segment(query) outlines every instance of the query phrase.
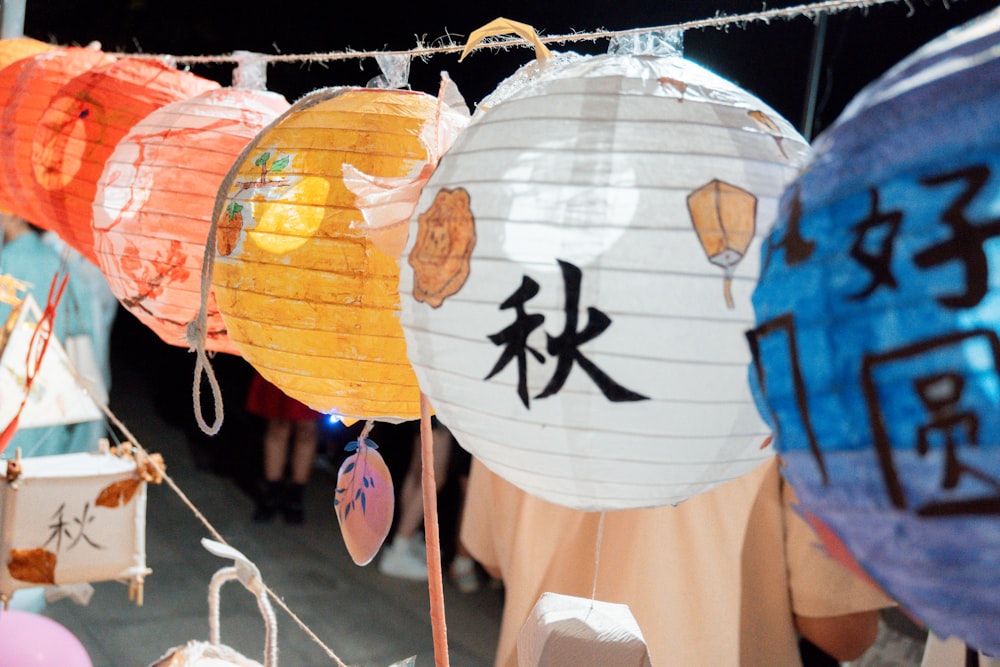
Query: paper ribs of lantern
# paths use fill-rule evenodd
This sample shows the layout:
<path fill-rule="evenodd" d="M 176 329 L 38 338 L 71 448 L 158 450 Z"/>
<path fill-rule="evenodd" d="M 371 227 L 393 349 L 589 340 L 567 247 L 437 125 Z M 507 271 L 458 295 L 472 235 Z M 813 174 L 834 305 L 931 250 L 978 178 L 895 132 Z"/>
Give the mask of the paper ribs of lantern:
<path fill-rule="evenodd" d="M 395 259 L 378 248 L 353 192 L 344 182 L 345 170 L 355 179 L 362 174 L 375 184 L 405 178 L 426 178 L 429 165 L 437 160 L 437 142 L 429 140 L 453 124 L 444 117 L 463 116 L 439 98 L 415 91 L 367 88 L 324 89 L 305 96 L 255 138 L 234 165 L 216 203 L 217 236 L 213 284 L 220 313 L 241 355 L 281 391 L 322 412 L 386 421 L 418 418 L 420 389 L 408 359 L 399 317 L 398 268 Z M 410 188 L 397 193 L 389 187 L 383 196 L 410 203 L 404 217 L 409 215 L 418 192 Z M 405 235 L 409 227 L 402 223 L 393 233 Z"/>
<path fill-rule="evenodd" d="M 34 189 L 24 196 L 35 196 L 40 207 L 37 219 L 29 220 L 56 233 L 69 245 L 90 261 L 97 264 L 92 229 L 93 205 L 98 183 L 106 162 L 119 142 L 133 126 L 155 109 L 220 87 L 218 83 L 152 60 L 121 58 L 89 70 L 73 78 L 54 95 L 39 120 L 34 136 L 32 155 Z"/>
<path fill-rule="evenodd" d="M 0 168 L 0 206 L 35 224 L 44 225 L 45 214 L 39 199 L 46 191 L 37 189 L 35 166 L 42 156 L 44 145 L 36 143 L 36 131 L 43 118 L 51 113 L 50 109 L 64 87 L 74 78 L 96 67 L 113 62 L 116 58 L 99 50 L 87 48 L 66 47 L 19 60 L 0 70 L 0 116 L 4 129 L 0 136 L 0 151 L 5 157 Z"/>
<path fill-rule="evenodd" d="M 253 89 L 220 88 L 163 106 L 139 121 L 117 145 L 108 160 L 98 184 L 93 206 L 93 229 L 96 259 L 112 290 L 122 305 L 168 344 L 187 347 L 187 324 L 196 318 L 201 302 L 200 285 L 204 254 L 219 186 L 244 147 L 268 124 L 291 106 L 278 94 Z M 205 349 L 238 354 L 236 347 L 230 342 L 212 297 L 209 293 Z"/>
<path fill-rule="evenodd" d="M 753 297 L 756 312 L 754 381 L 762 411 L 774 425 L 777 446 L 802 508 L 823 533 L 837 537 L 860 566 L 911 614 L 941 636 L 954 635 L 987 654 L 1000 655 L 1000 424 L 1000 299 L 995 272 L 1000 255 L 1000 67 L 1000 11 L 994 11 L 920 48 L 860 93 L 831 128 L 817 138 L 810 161 L 783 199 L 781 217 L 766 242 L 761 277 Z"/>
<path fill-rule="evenodd" d="M 140 605 L 143 580 L 150 572 L 146 565 L 145 543 L 146 481 L 158 481 L 159 477 L 147 459 L 140 463 L 133 457 L 100 452 L 9 459 L 0 463 L 6 469 L 6 479 L 0 481 L 0 599 L 8 600 L 15 590 L 31 587 L 117 580 L 129 583 L 132 595 Z"/>
<path fill-rule="evenodd" d="M 750 294 L 756 280 L 759 242 L 775 215 L 779 196 L 806 150 L 806 143 L 781 116 L 752 95 L 679 55 L 643 57 L 617 52 L 602 56 L 552 60 L 535 78 L 478 115 L 446 154 L 422 191 L 401 265 L 402 318 L 410 361 L 438 416 L 465 447 L 501 477 L 546 500 L 583 510 L 634 508 L 677 503 L 745 473 L 772 455 L 761 447 L 769 431 L 756 412 L 745 378 L 749 355 L 743 333 L 753 322 Z"/>

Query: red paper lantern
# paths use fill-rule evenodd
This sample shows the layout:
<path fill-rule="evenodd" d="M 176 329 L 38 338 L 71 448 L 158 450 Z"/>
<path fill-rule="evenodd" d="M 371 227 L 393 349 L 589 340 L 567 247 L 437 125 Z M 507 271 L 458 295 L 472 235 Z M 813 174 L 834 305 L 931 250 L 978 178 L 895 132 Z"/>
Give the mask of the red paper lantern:
<path fill-rule="evenodd" d="M 32 161 L 36 193 L 42 214 L 34 223 L 53 230 L 68 244 L 96 264 L 91 226 L 93 201 L 104 166 L 117 144 L 133 126 L 154 110 L 220 87 L 218 83 L 168 66 L 158 61 L 133 58 L 122 58 L 90 70 L 73 79 L 59 91 L 41 118 L 34 135 Z"/>
<path fill-rule="evenodd" d="M 246 145 L 268 124 L 291 106 L 281 95 L 260 90 L 221 88 L 161 107 L 136 124 L 118 144 L 104 166 L 93 204 L 94 248 L 98 263 L 120 303 L 168 344 L 187 347 L 186 325 L 197 316 L 201 301 L 200 287 L 203 259 L 217 191 L 230 168 Z M 206 350 L 240 354 L 227 334 L 211 293 L 208 302 Z"/>
<path fill-rule="evenodd" d="M 115 57 L 94 49 L 69 47 L 40 54 L 18 60 L 0 70 L 0 121 L 4 130 L 0 134 L 0 152 L 5 158 L 0 165 L 0 206 L 36 224 L 44 224 L 42 211 L 37 201 L 32 163 L 35 132 L 44 114 L 48 111 L 57 95 L 71 80 L 95 67 L 113 62 Z"/>

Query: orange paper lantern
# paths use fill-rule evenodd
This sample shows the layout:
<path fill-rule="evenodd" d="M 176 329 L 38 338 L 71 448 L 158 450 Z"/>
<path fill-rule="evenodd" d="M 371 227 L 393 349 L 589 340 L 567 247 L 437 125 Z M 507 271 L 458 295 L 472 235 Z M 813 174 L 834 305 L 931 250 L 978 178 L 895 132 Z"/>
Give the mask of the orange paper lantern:
<path fill-rule="evenodd" d="M 115 57 L 95 49 L 68 47 L 21 59 L 0 70 L 0 121 L 4 130 L 0 135 L 0 152 L 5 158 L 0 165 L 0 207 L 36 224 L 44 225 L 43 214 L 37 199 L 33 162 L 35 130 L 63 87 L 76 77 L 97 66 L 113 62 Z"/>
<path fill-rule="evenodd" d="M 377 246 L 352 191 L 344 182 L 345 174 L 365 174 L 370 181 L 384 183 L 418 174 L 429 176 L 428 164 L 436 163 L 437 140 L 443 105 L 435 96 L 415 91 L 366 88 L 321 89 L 304 97 L 256 138 L 233 167 L 216 204 L 217 241 L 213 283 L 219 307 L 231 337 L 246 360 L 281 390 L 319 411 L 360 418 L 395 421 L 419 418 L 419 389 L 406 350 L 399 319 L 398 268 L 395 259 Z M 411 212 L 418 194 L 405 189 Z M 390 187 L 383 196 L 391 199 L 395 193 Z M 405 223 L 395 232 L 406 235 Z"/>
<path fill-rule="evenodd" d="M 205 247 L 211 225 L 213 208 L 219 186 L 244 147 L 268 124 L 291 106 L 280 94 L 258 90 L 223 87 L 161 107 L 139 121 L 119 143 L 105 165 L 93 203 L 94 246 L 98 264 L 120 303 L 168 344 L 187 347 L 186 324 L 195 319 L 201 302 L 200 283 Z M 205 349 L 238 355 L 214 304 L 214 297 L 209 295 Z"/>
<path fill-rule="evenodd" d="M 32 222 L 54 231 L 69 245 L 96 264 L 91 226 L 93 201 L 104 166 L 117 144 L 132 127 L 155 109 L 221 87 L 218 83 L 168 66 L 158 61 L 130 58 L 122 58 L 90 70 L 74 78 L 60 90 L 42 116 L 35 132 L 32 156 L 35 191 L 42 215 Z"/>
<path fill-rule="evenodd" d="M 26 37 L 19 37 L 0 40 L 0 68 L 6 67 L 11 64 L 19 60 L 56 49 L 56 46 L 37 40 Z"/>

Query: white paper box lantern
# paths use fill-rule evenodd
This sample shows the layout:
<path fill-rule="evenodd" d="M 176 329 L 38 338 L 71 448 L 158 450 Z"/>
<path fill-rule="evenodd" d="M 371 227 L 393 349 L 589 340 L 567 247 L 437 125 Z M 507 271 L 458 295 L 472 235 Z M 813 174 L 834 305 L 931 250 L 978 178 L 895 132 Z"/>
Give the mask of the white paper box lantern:
<path fill-rule="evenodd" d="M 549 63 L 536 80 L 478 115 L 442 159 L 420 196 L 401 263 L 400 295 L 408 355 L 437 414 L 463 446 L 503 478 L 545 500 L 585 510 L 649 507 L 680 502 L 751 470 L 771 454 L 767 429 L 756 412 L 747 384 L 748 348 L 743 334 L 754 322 L 750 298 L 757 276 L 760 240 L 775 219 L 778 198 L 807 151 L 806 141 L 772 109 L 752 95 L 679 55 L 656 57 L 615 53 Z"/>
<path fill-rule="evenodd" d="M 135 461 L 106 453 L 81 453 L 20 459 L 21 472 L 15 481 L 0 481 L 0 600 L 8 600 L 15 590 L 43 585 L 59 585 L 124 579 L 139 585 L 150 571 L 146 566 L 145 546 L 146 482 L 140 478 Z M 3 461 L 8 471 L 15 461 Z"/>
<path fill-rule="evenodd" d="M 755 409 L 747 384 L 748 347 L 743 334 L 754 323 L 750 297 L 757 277 L 760 240 L 776 216 L 777 200 L 808 148 L 802 136 L 761 100 L 679 55 L 652 57 L 614 53 L 549 63 L 535 81 L 479 113 L 443 158 L 421 193 L 401 265 L 402 320 L 410 359 L 438 416 L 465 447 L 501 477 L 546 500 L 584 510 L 635 508 L 677 503 L 745 473 L 771 455 L 771 447 L 761 448 L 769 432 Z"/>
<path fill-rule="evenodd" d="M 541 595 L 521 630 L 518 640 L 518 667 L 604 667 L 610 665 L 628 665 L 634 667 L 651 667 L 651 660 L 646 643 L 638 624 L 627 605 L 546 592 Z"/>

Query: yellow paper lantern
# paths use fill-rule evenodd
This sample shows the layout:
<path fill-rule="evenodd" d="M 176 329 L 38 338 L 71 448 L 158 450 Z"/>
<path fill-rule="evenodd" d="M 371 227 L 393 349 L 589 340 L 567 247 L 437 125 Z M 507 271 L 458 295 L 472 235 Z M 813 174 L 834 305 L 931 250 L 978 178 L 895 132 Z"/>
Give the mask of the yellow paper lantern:
<path fill-rule="evenodd" d="M 443 103 L 435 96 L 408 90 L 365 88 L 322 89 L 306 96 L 256 137 L 233 167 L 216 202 L 217 241 L 213 281 L 218 306 L 231 337 L 245 359 L 282 391 L 321 412 L 396 422 L 419 417 L 419 387 L 409 362 L 399 318 L 398 269 L 395 259 L 378 248 L 403 245 L 380 238 L 380 245 L 358 206 L 356 193 L 345 183 L 345 172 L 353 178 L 362 173 L 372 182 L 391 183 L 396 179 L 429 174 L 428 165 L 435 162 Z M 405 189 L 399 195 L 411 211 L 419 192 Z M 379 231 L 406 235 L 406 224 Z M 389 187 L 383 195 L 391 199 L 395 192 Z"/>
<path fill-rule="evenodd" d="M 61 90 L 74 78 L 98 66 L 115 61 L 114 57 L 95 49 L 68 47 L 21 59 L 0 70 L 0 121 L 4 130 L 0 135 L 0 153 L 6 157 L 0 164 L 0 207 L 36 224 L 42 224 L 43 212 L 38 201 L 39 193 L 36 189 L 33 162 L 35 132 L 42 118 L 48 111 Z"/>
<path fill-rule="evenodd" d="M 42 53 L 55 50 L 56 46 L 28 37 L 19 37 L 0 40 L 0 68 L 4 68 L 17 61 L 26 58 Z"/>
<path fill-rule="evenodd" d="M 157 61 L 132 58 L 122 58 L 94 68 L 74 78 L 59 91 L 41 117 L 34 135 L 32 158 L 35 192 L 42 214 L 32 222 L 52 230 L 88 260 L 97 263 L 93 247 L 92 206 L 98 183 L 106 162 L 118 143 L 133 126 L 155 109 L 221 87 L 218 83 L 168 66 Z"/>
<path fill-rule="evenodd" d="M 254 89 L 221 88 L 160 107 L 138 122 L 118 144 L 106 164 L 93 203 L 95 251 L 99 266 L 120 303 L 168 344 L 187 347 L 187 324 L 196 317 L 201 303 L 200 282 L 204 254 L 218 188 L 241 151 L 268 124 L 291 106 L 281 95 Z M 214 305 L 214 297 L 209 295 L 205 349 L 238 354 Z"/>

